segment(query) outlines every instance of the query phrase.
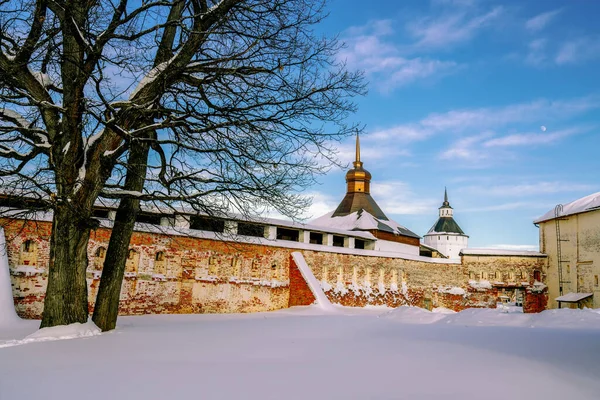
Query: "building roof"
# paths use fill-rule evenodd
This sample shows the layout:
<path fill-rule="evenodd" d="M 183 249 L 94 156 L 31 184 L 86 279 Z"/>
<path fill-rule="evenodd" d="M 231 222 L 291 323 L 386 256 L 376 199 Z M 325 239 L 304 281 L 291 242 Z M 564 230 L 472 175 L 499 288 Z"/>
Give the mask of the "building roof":
<path fill-rule="evenodd" d="M 597 192 L 584 197 L 566 204 L 562 205 L 562 212 L 559 212 L 558 216 L 565 216 L 577 214 L 600 209 L 600 192 Z M 556 212 L 556 208 L 549 211 L 542 216 L 535 220 L 534 219 L 534 223 L 538 223 L 555 219 L 557 217 Z"/>
<path fill-rule="evenodd" d="M 573 292 L 557 297 L 555 300 L 559 302 L 574 303 L 578 302 L 585 299 L 593 296 L 593 293 L 574 293 Z"/>
<path fill-rule="evenodd" d="M 476 248 L 465 248 L 460 251 L 460 255 L 481 256 L 512 256 L 535 257 L 547 257 L 547 255 L 536 251 L 511 250 L 503 249 Z"/>
<path fill-rule="evenodd" d="M 452 217 L 439 217 L 436 222 L 428 232 L 427 235 L 432 234 L 443 234 L 448 233 L 455 234 L 464 235 L 466 236 L 462 230 L 456 222 Z"/>
<path fill-rule="evenodd" d="M 364 210 L 360 210 L 344 216 L 334 216 L 333 212 L 328 213 L 314 220 L 310 221 L 310 225 L 327 227 L 329 229 L 337 229 L 349 231 L 364 231 L 377 230 L 410 237 L 421 238 L 418 235 L 401 225 L 390 219 L 382 219 L 375 216 Z"/>
<path fill-rule="evenodd" d="M 363 210 L 379 219 L 388 220 L 388 218 L 374 200 L 369 193 L 359 192 L 351 192 L 346 194 L 336 209 L 331 215 L 337 217 L 344 216 Z"/>

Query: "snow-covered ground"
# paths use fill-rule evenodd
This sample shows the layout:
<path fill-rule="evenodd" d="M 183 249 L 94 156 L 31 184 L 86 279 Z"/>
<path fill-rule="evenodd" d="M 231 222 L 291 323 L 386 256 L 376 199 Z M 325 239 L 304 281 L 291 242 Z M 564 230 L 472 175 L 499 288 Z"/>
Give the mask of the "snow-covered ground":
<path fill-rule="evenodd" d="M 227 315 L 177 315 L 120 317 L 117 331 L 98 335 L 90 324 L 39 331 L 36 337 L 23 338 L 35 331 L 39 321 L 26 321 L 0 330 L 0 376 L 0 399 L 156 399 L 462 399 L 598 399 L 600 391 L 600 314 L 591 310 L 554 310 L 531 316 L 509 310 L 470 310 L 454 313 L 441 309 L 434 313 L 406 306 L 394 310 L 379 308 L 360 309 L 338 308 L 328 312 L 314 306 L 294 308 L 270 313 Z M 49 340 L 77 336 L 72 340 Z"/>

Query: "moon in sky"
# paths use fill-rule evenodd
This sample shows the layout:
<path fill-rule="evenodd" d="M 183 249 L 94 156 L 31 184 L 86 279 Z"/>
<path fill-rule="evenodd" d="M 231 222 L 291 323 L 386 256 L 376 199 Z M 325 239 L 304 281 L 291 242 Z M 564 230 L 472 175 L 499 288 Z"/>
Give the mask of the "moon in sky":
<path fill-rule="evenodd" d="M 543 124 L 540 128 L 542 132 L 545 132 L 547 130 L 546 126 L 543 126 Z"/>

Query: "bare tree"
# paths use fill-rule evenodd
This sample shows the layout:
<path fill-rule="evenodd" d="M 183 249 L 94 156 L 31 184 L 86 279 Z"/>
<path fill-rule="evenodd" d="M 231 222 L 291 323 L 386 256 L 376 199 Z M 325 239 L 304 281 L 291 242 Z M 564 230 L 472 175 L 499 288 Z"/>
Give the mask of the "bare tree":
<path fill-rule="evenodd" d="M 352 97 L 365 92 L 361 74 L 349 72 L 334 58 L 341 44 L 318 36 L 313 30 L 324 16 L 324 0 L 203 0 L 147 1 L 133 5 L 124 0 L 71 1 L 39 0 L 35 2 L 0 0 L 0 157 L 4 158 L 0 170 L 2 182 L 25 193 L 33 191 L 53 214 L 49 276 L 42 326 L 84 322 L 88 317 L 86 280 L 87 252 L 90 231 L 99 225 L 92 212 L 95 201 L 102 198 L 120 201 L 103 274 L 95 319 L 105 329 L 113 328 L 127 249 L 140 201 L 213 212 L 232 210 L 244 213 L 272 208 L 293 218 L 307 203 L 298 191 L 314 182 L 315 176 L 334 160 L 331 143 L 357 128 L 344 122 L 355 109 Z"/>

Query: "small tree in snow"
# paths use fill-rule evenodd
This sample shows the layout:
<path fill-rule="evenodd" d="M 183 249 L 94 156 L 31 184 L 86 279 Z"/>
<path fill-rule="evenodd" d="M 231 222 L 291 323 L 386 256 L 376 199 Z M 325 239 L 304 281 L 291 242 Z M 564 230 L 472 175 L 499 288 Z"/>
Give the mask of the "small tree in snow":
<path fill-rule="evenodd" d="M 354 109 L 351 97 L 365 91 L 361 75 L 349 72 L 334 59 L 340 44 L 317 36 L 312 29 L 323 17 L 323 0 L 190 0 L 130 2 L 123 0 L 72 1 L 40 0 L 34 2 L 0 1 L 0 157 L 4 158 L 0 171 L 4 183 L 22 192 L 39 195 L 44 207 L 53 211 L 49 277 L 42 326 L 84 322 L 88 316 L 86 279 L 87 247 L 90 231 L 99 225 L 92 215 L 93 204 L 100 198 L 121 201 L 107 254 L 95 319 L 103 329 L 113 328 L 129 240 L 140 201 L 191 207 L 206 211 L 233 209 L 242 212 L 270 207 L 292 217 L 307 204 L 296 192 L 312 183 L 314 178 L 333 157 L 327 141 L 341 138 L 356 128 L 343 122 Z"/>

